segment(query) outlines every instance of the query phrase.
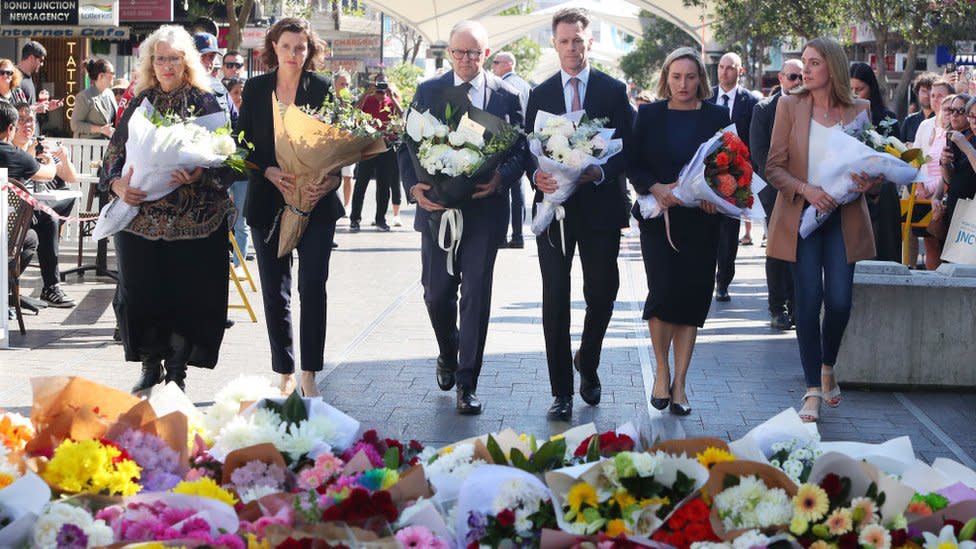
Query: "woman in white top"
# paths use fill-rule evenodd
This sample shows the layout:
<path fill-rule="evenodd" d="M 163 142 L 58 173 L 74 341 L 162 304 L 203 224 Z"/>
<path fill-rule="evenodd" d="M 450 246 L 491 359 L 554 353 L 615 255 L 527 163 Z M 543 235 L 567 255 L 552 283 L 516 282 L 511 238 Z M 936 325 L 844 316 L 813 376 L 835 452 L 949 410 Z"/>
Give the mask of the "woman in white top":
<path fill-rule="evenodd" d="M 953 91 L 951 84 L 944 81 L 939 81 L 933 84 L 931 92 L 931 103 L 935 116 L 924 120 L 919 126 L 914 144 L 922 150 L 923 155 L 931 158 L 921 169 L 924 179 L 923 184 L 916 186 L 916 198 L 927 200 L 937 195 L 942 181 L 939 160 L 942 150 L 945 146 L 946 124 L 948 119 L 942 107 L 950 105 Z M 941 263 L 941 242 L 936 238 L 926 233 L 923 237 L 925 252 L 925 264 L 927 270 L 935 270 Z M 917 258 L 917 240 L 913 238 L 910 241 L 910 258 Z"/>

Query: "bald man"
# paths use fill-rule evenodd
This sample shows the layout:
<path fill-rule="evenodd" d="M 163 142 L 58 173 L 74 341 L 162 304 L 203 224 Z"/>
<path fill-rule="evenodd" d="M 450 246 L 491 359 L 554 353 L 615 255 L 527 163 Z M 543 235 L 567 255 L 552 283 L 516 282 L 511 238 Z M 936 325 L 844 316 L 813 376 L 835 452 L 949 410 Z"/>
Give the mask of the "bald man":
<path fill-rule="evenodd" d="M 753 108 L 759 102 L 750 91 L 740 86 L 738 82 L 741 75 L 745 72 L 739 54 L 728 52 L 721 57 L 718 67 L 719 85 L 713 88 L 711 101 L 728 109 L 739 136 L 748 147 Z M 735 263 L 739 241 L 740 220 L 722 216 L 719 239 L 718 262 L 716 277 L 716 302 L 727 302 L 731 300 L 728 290 L 735 273 Z"/>

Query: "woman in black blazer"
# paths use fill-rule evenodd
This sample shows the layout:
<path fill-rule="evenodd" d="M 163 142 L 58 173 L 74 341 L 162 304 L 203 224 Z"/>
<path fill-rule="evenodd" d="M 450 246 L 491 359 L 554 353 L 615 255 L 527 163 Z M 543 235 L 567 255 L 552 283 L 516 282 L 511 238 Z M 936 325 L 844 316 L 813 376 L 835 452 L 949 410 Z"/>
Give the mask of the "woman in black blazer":
<path fill-rule="evenodd" d="M 332 99 L 330 82 L 312 72 L 315 59 L 322 55 L 319 39 L 305 21 L 295 18 L 284 18 L 271 27 L 265 39 L 263 62 L 275 70 L 248 80 L 244 90 L 238 123 L 239 129 L 254 147 L 248 159 L 257 166 L 250 170 L 245 216 L 252 231 L 260 275 L 267 328 L 272 354 L 272 370 L 281 375 L 281 390 L 289 393 L 295 388 L 295 358 L 290 313 L 292 254 L 277 258 L 279 232 L 277 225 L 285 203 L 282 193 L 290 190 L 296 183 L 294 174 L 286 173 L 278 167 L 275 154 L 273 108 L 283 109 L 292 104 L 319 108 L 326 98 Z M 326 179 L 333 175 L 323 174 L 323 180 L 311 189 L 311 198 L 319 200 L 310 215 L 308 226 L 297 247 L 299 259 L 298 287 L 301 304 L 300 329 L 302 392 L 307 396 L 319 395 L 314 374 L 323 369 L 326 322 L 326 283 L 336 221 L 345 213 L 335 191 L 324 193 Z"/>

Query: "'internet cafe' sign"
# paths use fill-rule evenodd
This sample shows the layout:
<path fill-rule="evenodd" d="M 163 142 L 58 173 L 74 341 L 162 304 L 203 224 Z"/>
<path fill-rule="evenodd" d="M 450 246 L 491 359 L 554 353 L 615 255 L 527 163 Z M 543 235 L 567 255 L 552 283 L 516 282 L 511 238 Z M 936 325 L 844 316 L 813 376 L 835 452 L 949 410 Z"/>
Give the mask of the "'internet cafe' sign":
<path fill-rule="evenodd" d="M 0 5 L 0 24 L 7 26 L 44 26 L 48 25 L 69 26 L 118 26 L 118 0 L 1 0 Z"/>

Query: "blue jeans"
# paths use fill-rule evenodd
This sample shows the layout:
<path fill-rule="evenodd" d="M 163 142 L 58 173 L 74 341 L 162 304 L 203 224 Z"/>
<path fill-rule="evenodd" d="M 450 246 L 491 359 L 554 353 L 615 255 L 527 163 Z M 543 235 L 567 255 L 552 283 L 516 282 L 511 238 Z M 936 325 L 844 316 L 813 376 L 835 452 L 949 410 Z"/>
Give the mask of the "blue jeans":
<path fill-rule="evenodd" d="M 238 212 L 236 220 L 233 228 L 235 239 L 242 255 L 246 258 L 248 251 L 248 247 L 250 236 L 250 228 L 247 224 L 243 213 L 245 206 L 248 183 L 247 179 L 233 183 L 230 187 L 230 194 L 233 202 Z M 239 267 L 239 261 L 234 253 L 232 260 L 235 267 Z"/>
<path fill-rule="evenodd" d="M 798 237 L 796 260 L 791 266 L 795 290 L 794 316 L 801 361 L 807 387 L 817 387 L 821 386 L 820 373 L 822 365 L 833 366 L 849 319 L 852 303 L 854 264 L 848 263 L 842 230 L 841 212 L 835 211 L 822 226 L 806 238 Z M 824 313 L 821 325 L 821 306 Z"/>

